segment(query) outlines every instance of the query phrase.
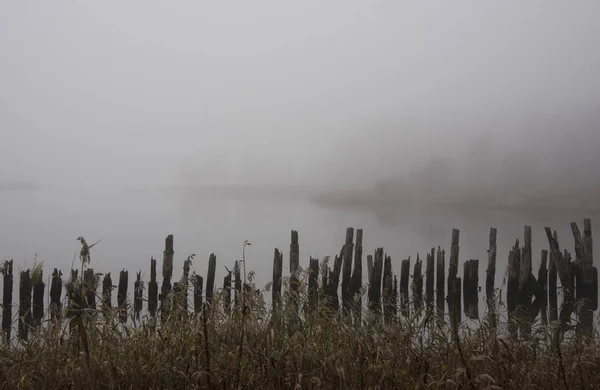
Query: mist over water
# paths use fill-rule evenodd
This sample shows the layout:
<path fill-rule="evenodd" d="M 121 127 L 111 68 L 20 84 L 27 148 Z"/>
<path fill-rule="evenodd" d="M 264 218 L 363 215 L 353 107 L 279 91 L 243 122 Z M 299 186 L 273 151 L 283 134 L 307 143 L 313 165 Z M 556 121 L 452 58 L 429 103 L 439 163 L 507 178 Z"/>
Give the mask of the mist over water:
<path fill-rule="evenodd" d="M 287 268 L 291 229 L 299 230 L 301 266 L 307 266 L 309 257 L 339 254 L 347 227 L 364 228 L 364 256 L 381 246 L 392 258 L 395 273 L 403 258 L 420 256 L 438 244 L 448 252 L 452 228 L 461 230 L 460 261 L 480 258 L 480 282 L 486 266 L 489 227 L 498 227 L 498 263 L 496 286 L 501 282 L 509 250 L 527 223 L 533 227 L 534 268 L 539 265 L 539 251 L 547 246 L 543 226 L 557 229 L 561 248 L 573 249 L 568 223 L 590 217 L 595 224 L 600 206 L 600 77 L 600 53 L 597 49 L 599 3 L 547 1 L 433 4 L 422 2 L 350 1 L 325 3 L 310 0 L 292 4 L 266 0 L 259 4 L 186 2 L 170 7 L 108 1 L 94 4 L 4 2 L 0 6 L 0 260 L 11 258 L 23 269 L 32 265 L 35 253 L 48 277 L 55 266 L 66 274 L 79 248 L 78 235 L 99 244 L 92 249 L 92 267 L 99 272 L 138 271 L 148 280 L 151 255 L 161 262 L 165 236 L 175 234 L 175 280 L 188 254 L 197 253 L 192 268 L 205 276 L 210 252 L 218 255 L 217 286 L 221 286 L 225 268 L 240 258 L 244 239 L 253 242 L 246 255 L 259 287 L 270 281 L 274 247 L 282 249 Z M 516 208 L 499 211 L 481 207 L 501 201 Z M 463 204 L 460 208 L 428 203 L 434 198 Z M 360 206 L 330 194 L 359 195 Z M 414 202 L 397 202 L 406 191 Z M 315 196 L 323 196 L 329 202 L 314 203 Z"/>

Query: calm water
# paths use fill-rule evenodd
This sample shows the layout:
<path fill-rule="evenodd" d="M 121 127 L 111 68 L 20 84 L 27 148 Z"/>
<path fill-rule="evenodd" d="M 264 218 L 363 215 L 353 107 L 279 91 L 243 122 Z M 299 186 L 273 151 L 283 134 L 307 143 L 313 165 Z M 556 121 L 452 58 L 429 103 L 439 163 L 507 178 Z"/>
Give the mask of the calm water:
<path fill-rule="evenodd" d="M 547 247 L 543 226 L 550 226 L 558 231 L 561 247 L 572 251 L 573 243 L 569 223 L 576 220 L 582 228 L 583 217 L 591 217 L 593 222 L 600 220 L 597 216 L 583 213 L 528 215 L 521 213 L 438 210 L 427 208 L 413 209 L 399 213 L 391 209 L 373 213 L 323 209 L 305 201 L 238 201 L 222 199 L 203 199 L 155 193 L 95 193 L 78 192 L 63 193 L 43 191 L 28 193 L 0 193 L 0 258 L 13 258 L 17 269 L 25 269 L 33 264 L 36 252 L 38 261 L 43 261 L 46 280 L 55 266 L 66 274 L 80 246 L 76 238 L 81 235 L 91 242 L 103 239 L 91 252 L 92 266 L 96 272 L 111 272 L 116 284 L 120 269 L 129 270 L 131 285 L 137 271 L 141 269 L 143 280 L 149 280 L 150 257 L 154 256 L 161 263 L 166 234 L 175 234 L 175 279 L 181 277 L 183 260 L 191 253 L 198 254 L 192 265 L 195 272 L 206 275 L 209 253 L 217 254 L 217 285 L 221 287 L 226 265 L 231 269 L 235 260 L 241 259 L 243 240 L 249 240 L 252 244 L 246 251 L 248 269 L 256 271 L 256 282 L 260 288 L 271 280 L 273 251 L 276 246 L 284 252 L 284 273 L 288 270 L 290 230 L 299 230 L 301 266 L 307 267 L 309 256 L 321 257 L 338 253 L 344 241 L 346 227 L 364 228 L 363 254 L 372 254 L 378 246 L 392 256 L 394 272 L 399 272 L 401 260 L 410 256 L 413 260 L 418 252 L 422 256 L 434 246 L 439 245 L 449 253 L 452 227 L 461 230 L 460 263 L 469 258 L 480 259 L 480 286 L 484 286 L 489 230 L 491 225 L 498 229 L 498 251 L 496 287 L 502 282 L 509 250 L 515 239 L 522 237 L 524 224 L 530 224 L 533 228 L 534 272 L 537 276 L 541 249 Z"/>

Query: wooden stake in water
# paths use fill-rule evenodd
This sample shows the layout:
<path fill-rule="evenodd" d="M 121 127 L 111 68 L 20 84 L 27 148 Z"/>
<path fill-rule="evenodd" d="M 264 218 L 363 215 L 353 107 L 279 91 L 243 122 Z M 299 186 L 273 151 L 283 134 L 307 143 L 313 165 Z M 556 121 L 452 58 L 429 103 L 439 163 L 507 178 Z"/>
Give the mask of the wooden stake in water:
<path fill-rule="evenodd" d="M 203 304 L 203 277 L 199 275 L 195 275 L 195 278 L 193 278 L 194 292 L 194 312 L 197 314 L 201 312 Z"/>
<path fill-rule="evenodd" d="M 43 281 L 43 271 L 40 266 L 39 270 L 34 269 L 32 274 L 33 296 L 33 311 L 32 315 L 33 325 L 36 329 L 42 325 L 42 320 L 44 316 L 44 299 L 45 285 Z"/>
<path fill-rule="evenodd" d="M 223 297 L 223 303 L 224 313 L 229 314 L 231 310 L 231 290 L 232 272 L 227 270 L 227 274 L 224 278 Z"/>
<path fill-rule="evenodd" d="M 383 308 L 384 318 L 387 323 L 390 323 L 393 317 L 393 277 L 392 272 L 391 257 L 385 255 L 384 265 L 383 270 Z"/>
<path fill-rule="evenodd" d="M 354 267 L 351 279 L 350 287 L 351 291 L 351 297 L 353 301 L 353 306 L 355 325 L 361 325 L 362 299 L 361 293 L 362 283 L 362 253 L 363 229 L 356 229 L 356 242 L 354 258 Z"/>
<path fill-rule="evenodd" d="M 436 299 L 437 313 L 440 319 L 443 320 L 445 313 L 445 285 L 446 281 L 445 272 L 445 252 L 438 246 L 437 252 L 437 256 L 436 283 Z"/>
<path fill-rule="evenodd" d="M 558 310 L 557 287 L 557 269 L 553 254 L 550 250 L 549 255 L 549 260 L 548 283 L 549 309 L 549 322 L 552 323 L 558 320 Z"/>
<path fill-rule="evenodd" d="M 62 317 L 62 308 L 61 299 L 63 282 L 62 281 L 62 272 L 55 268 L 52 275 L 52 279 L 50 291 L 50 310 L 51 320 L 53 320 L 55 324 L 60 322 Z"/>
<path fill-rule="evenodd" d="M 495 281 L 496 267 L 497 245 L 497 229 L 493 228 L 490 228 L 489 239 L 488 260 L 488 264 L 486 272 L 486 299 L 488 310 L 491 312 L 495 310 Z M 494 322 L 495 324 L 495 317 Z"/>
<path fill-rule="evenodd" d="M 318 293 L 318 287 L 319 265 L 319 260 L 315 258 L 310 257 L 309 269 L 308 290 L 308 297 L 309 303 L 308 308 L 311 313 L 316 309 L 318 301 L 319 294 Z"/>
<path fill-rule="evenodd" d="M 423 306 L 423 286 L 422 265 L 422 261 L 417 253 L 417 258 L 414 266 L 413 279 L 412 289 L 413 295 L 413 300 L 415 315 L 418 315 Z"/>
<path fill-rule="evenodd" d="M 401 264 L 400 287 L 400 307 L 402 316 L 407 318 L 409 315 L 409 286 L 410 262 L 410 258 L 403 260 Z"/>
<path fill-rule="evenodd" d="M 548 325 L 547 306 L 548 308 L 548 271 L 547 267 L 548 257 L 548 251 L 544 249 L 541 253 L 541 262 L 538 274 L 538 281 L 541 291 L 541 295 L 542 299 L 540 304 L 541 316 L 541 322 L 543 326 Z"/>
<path fill-rule="evenodd" d="M 32 324 L 31 306 L 32 300 L 32 288 L 30 274 L 30 270 L 20 272 L 19 301 L 19 338 L 24 341 L 28 341 L 28 331 Z"/>
<path fill-rule="evenodd" d="M 121 323 L 127 323 L 127 301 L 126 301 L 128 286 L 128 271 L 123 269 L 120 273 L 118 289 L 117 298 L 119 314 L 119 319 Z"/>
<path fill-rule="evenodd" d="M 136 280 L 134 283 L 134 318 L 136 321 L 140 321 L 140 316 L 142 309 L 142 304 L 143 282 L 141 279 L 141 271 L 139 271 L 136 276 Z"/>
<path fill-rule="evenodd" d="M 458 273 L 459 255 L 459 239 L 460 233 L 458 229 L 453 229 L 452 233 L 451 248 L 448 276 L 448 295 L 447 300 L 451 322 L 451 323 L 456 330 L 461 321 L 461 279 L 457 277 Z"/>
<path fill-rule="evenodd" d="M 209 257 L 208 269 L 206 287 L 206 301 L 209 306 L 212 304 L 214 288 L 216 265 L 217 259 L 214 253 L 211 253 Z"/>
<path fill-rule="evenodd" d="M 156 279 L 156 260 L 153 258 L 151 258 L 151 265 L 150 280 L 148 288 L 148 310 L 152 318 L 154 318 L 158 307 L 158 285 Z"/>
<path fill-rule="evenodd" d="M 112 292 L 113 286 L 110 272 L 104 276 L 102 290 L 102 309 L 104 313 L 105 318 L 109 318 L 108 317 L 112 308 Z"/>
<path fill-rule="evenodd" d="M 520 253 L 519 240 L 517 239 L 515 244 L 509 253 L 508 266 L 507 295 L 507 306 L 509 326 L 509 331 L 512 337 L 517 338 L 517 325 L 516 310 L 518 305 L 519 295 L 519 283 L 520 261 Z"/>
<path fill-rule="evenodd" d="M 289 256 L 290 256 L 289 264 L 290 270 L 290 279 L 291 303 L 293 307 L 293 311 L 297 314 L 298 308 L 298 297 L 299 281 L 298 277 L 299 263 L 299 247 L 298 232 L 292 229 L 291 234 L 291 240 Z M 337 291 L 336 294 L 337 297 Z"/>
<path fill-rule="evenodd" d="M 3 281 L 3 294 L 2 317 L 2 330 L 5 336 L 6 342 L 10 344 L 12 323 L 12 306 L 13 284 L 13 259 L 4 262 L 2 267 Z"/>
<path fill-rule="evenodd" d="M 173 235 L 168 235 L 165 241 L 165 249 L 163 253 L 163 263 L 162 270 L 163 282 L 161 288 L 161 292 L 158 299 L 161 301 L 161 313 L 162 321 L 165 322 L 169 314 L 168 305 L 169 307 L 169 298 L 172 288 L 171 282 L 173 269 L 174 248 Z"/>
<path fill-rule="evenodd" d="M 350 288 L 351 284 L 352 261 L 354 230 L 352 227 L 348 227 L 346 232 L 346 236 L 344 250 L 342 255 L 343 257 L 342 286 L 341 290 L 342 294 L 343 312 L 345 315 L 349 315 L 351 311 L 352 297 L 352 292 Z"/>
<path fill-rule="evenodd" d="M 281 303 L 281 291 L 282 275 L 283 257 L 280 251 L 276 248 L 274 249 L 273 270 L 272 291 L 272 295 L 273 313 L 277 315 L 280 313 Z M 237 296 L 237 286 L 236 288 L 236 296 Z M 236 302 L 238 298 L 236 297 Z"/>
<path fill-rule="evenodd" d="M 427 254 L 426 275 L 426 295 L 425 293 L 426 298 L 427 316 L 431 315 L 434 304 L 434 278 L 435 252 L 435 248 L 432 248 L 430 253 Z"/>

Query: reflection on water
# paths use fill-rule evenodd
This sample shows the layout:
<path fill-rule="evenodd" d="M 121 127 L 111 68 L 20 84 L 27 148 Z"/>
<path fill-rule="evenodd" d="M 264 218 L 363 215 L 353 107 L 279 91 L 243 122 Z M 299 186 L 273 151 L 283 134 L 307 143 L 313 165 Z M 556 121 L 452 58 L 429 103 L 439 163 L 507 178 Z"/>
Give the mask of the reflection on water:
<path fill-rule="evenodd" d="M 221 282 L 227 268 L 240 258 L 244 239 L 253 243 L 247 251 L 249 269 L 255 270 L 257 286 L 263 286 L 270 281 L 274 247 L 280 248 L 288 259 L 291 229 L 299 230 L 301 265 L 306 267 L 310 256 L 321 257 L 338 253 L 344 241 L 346 227 L 362 228 L 364 232 L 364 255 L 371 254 L 380 246 L 392 257 L 394 272 L 399 273 L 401 260 L 410 256 L 413 260 L 418 252 L 422 255 L 438 244 L 449 253 L 452 228 L 460 229 L 460 263 L 472 258 L 480 260 L 480 285 L 483 285 L 487 260 L 489 227 L 498 228 L 498 252 L 496 286 L 500 287 L 510 248 L 516 238 L 522 238 L 524 225 L 531 225 L 533 229 L 534 268 L 539 266 L 540 250 L 548 247 L 543 228 L 548 225 L 557 230 L 562 248 L 573 251 L 573 241 L 569 224 L 573 221 L 581 223 L 587 217 L 599 222 L 598 214 L 553 212 L 535 213 L 492 211 L 420 206 L 399 208 L 389 204 L 374 211 L 358 211 L 321 208 L 307 201 L 256 197 L 250 200 L 151 193 L 83 194 L 54 194 L 41 191 L 24 195 L 0 194 L 0 258 L 12 257 L 20 267 L 31 266 L 34 254 L 38 252 L 38 259 L 44 262 L 45 276 L 49 276 L 53 267 L 61 268 L 65 275 L 79 247 L 76 237 L 82 235 L 89 241 L 104 239 L 92 252 L 92 265 L 97 272 L 118 272 L 122 267 L 133 272 L 141 269 L 143 278 L 149 278 L 149 256 L 161 259 L 166 234 L 175 234 L 175 278 L 180 278 L 183 261 L 190 253 L 197 253 L 192 269 L 201 274 L 206 274 L 208 255 L 214 252 L 218 257 L 217 280 Z M 284 259 L 284 274 L 289 268 Z"/>

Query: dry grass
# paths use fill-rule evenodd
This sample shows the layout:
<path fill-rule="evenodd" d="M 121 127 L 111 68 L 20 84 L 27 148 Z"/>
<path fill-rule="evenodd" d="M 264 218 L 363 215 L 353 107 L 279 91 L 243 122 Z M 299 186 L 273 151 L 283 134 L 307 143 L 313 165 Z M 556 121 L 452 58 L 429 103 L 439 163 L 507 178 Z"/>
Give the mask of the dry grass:
<path fill-rule="evenodd" d="M 5 388 L 187 388 L 326 389 L 335 388 L 356 389 L 441 388 L 453 389 L 594 388 L 600 384 L 600 349 L 597 342 L 573 335 L 564 339 L 558 349 L 552 329 L 534 325 L 533 336 L 527 340 L 515 340 L 507 336 L 506 327 L 493 328 L 485 320 L 475 329 L 462 328 L 458 338 L 436 318 L 417 317 L 396 319 L 390 322 L 364 318 L 363 326 L 355 327 L 349 319 L 330 315 L 324 300 L 312 314 L 294 313 L 285 304 L 291 297 L 284 295 L 284 310 L 274 317 L 262 297 L 253 294 L 245 299 L 247 309 L 243 319 L 240 309 L 224 313 L 220 294 L 216 294 L 214 305 L 200 314 L 172 315 L 167 323 L 155 325 L 151 318 L 144 318 L 136 328 L 118 323 L 118 315 L 107 319 L 100 313 L 85 319 L 89 349 L 89 363 L 83 358 L 76 331 L 70 329 L 68 323 L 54 324 L 49 321 L 40 329 L 31 333 L 27 343 L 0 346 L 0 387 Z M 303 283 L 300 300 L 306 302 L 306 289 Z M 240 337 L 243 320 L 244 336 Z M 284 278 L 284 287 L 290 281 Z"/>

